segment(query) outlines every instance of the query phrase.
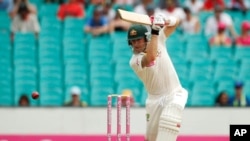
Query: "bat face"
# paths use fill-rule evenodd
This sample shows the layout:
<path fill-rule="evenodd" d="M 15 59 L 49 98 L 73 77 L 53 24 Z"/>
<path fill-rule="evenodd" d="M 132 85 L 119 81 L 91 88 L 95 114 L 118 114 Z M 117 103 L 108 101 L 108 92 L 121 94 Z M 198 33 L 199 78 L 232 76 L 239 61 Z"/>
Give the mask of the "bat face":
<path fill-rule="evenodd" d="M 147 25 L 152 25 L 152 23 L 150 17 L 148 15 L 140 14 L 133 12 L 128 11 L 120 9 L 118 9 L 118 12 L 121 19 L 126 21 L 128 22 Z"/>

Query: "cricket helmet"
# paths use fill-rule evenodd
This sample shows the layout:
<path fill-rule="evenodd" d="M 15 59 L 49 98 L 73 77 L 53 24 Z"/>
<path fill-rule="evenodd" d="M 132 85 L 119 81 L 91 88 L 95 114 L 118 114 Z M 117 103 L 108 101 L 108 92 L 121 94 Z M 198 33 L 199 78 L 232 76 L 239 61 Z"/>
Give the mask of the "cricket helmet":
<path fill-rule="evenodd" d="M 136 24 L 132 25 L 128 30 L 128 34 L 127 36 L 128 40 L 128 44 L 131 45 L 131 40 L 137 40 L 135 39 L 145 38 L 146 41 L 148 41 L 148 31 L 146 27 L 142 25 Z"/>

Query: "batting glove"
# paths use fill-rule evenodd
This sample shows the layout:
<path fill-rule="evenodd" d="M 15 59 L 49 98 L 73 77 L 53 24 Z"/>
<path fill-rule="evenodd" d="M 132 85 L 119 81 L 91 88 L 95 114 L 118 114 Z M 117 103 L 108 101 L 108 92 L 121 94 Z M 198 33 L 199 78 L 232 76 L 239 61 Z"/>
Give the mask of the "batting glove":
<path fill-rule="evenodd" d="M 151 17 L 152 23 L 152 29 L 155 30 L 159 31 L 165 24 L 165 18 L 163 14 L 158 14 L 153 17 Z"/>

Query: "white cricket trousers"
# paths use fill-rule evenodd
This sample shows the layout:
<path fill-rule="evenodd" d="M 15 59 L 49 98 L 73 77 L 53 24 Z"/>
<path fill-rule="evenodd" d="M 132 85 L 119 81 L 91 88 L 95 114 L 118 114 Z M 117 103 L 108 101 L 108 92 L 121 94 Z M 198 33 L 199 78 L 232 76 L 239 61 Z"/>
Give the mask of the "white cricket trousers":
<path fill-rule="evenodd" d="M 181 108 L 182 106 L 182 110 L 183 110 L 186 104 L 188 96 L 188 92 L 183 88 L 180 88 L 174 91 L 170 94 L 155 95 L 151 95 L 149 94 L 147 99 L 146 102 L 146 118 L 147 122 L 146 137 L 146 141 L 155 141 L 157 136 L 158 132 L 159 119 L 162 114 L 164 107 L 167 106 L 172 103 L 180 105 Z"/>

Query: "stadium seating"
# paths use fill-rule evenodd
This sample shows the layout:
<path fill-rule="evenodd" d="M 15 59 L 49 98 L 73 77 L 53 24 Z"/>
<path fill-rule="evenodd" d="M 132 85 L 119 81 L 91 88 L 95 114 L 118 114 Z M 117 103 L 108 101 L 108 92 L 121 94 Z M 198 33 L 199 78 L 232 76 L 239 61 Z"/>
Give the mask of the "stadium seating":
<path fill-rule="evenodd" d="M 56 18 L 57 13 L 59 6 L 58 4 L 54 4 L 53 2 L 53 4 L 49 3 L 50 4 L 42 4 L 39 10 L 38 15 L 39 13 L 39 18 L 42 19 L 45 17 L 51 17 Z"/>
<path fill-rule="evenodd" d="M 13 82 L 12 69 L 10 65 L 8 64 L 6 64 L 0 63 L 0 87 L 1 85 L 0 90 L 0 106 L 12 106 L 14 103 L 13 89 Z"/>
<path fill-rule="evenodd" d="M 249 59 L 250 57 L 250 53 L 249 55 L 250 48 L 246 47 L 236 47 L 234 57 L 236 60 L 247 59 Z"/>
<path fill-rule="evenodd" d="M 222 80 L 227 81 L 231 81 L 236 79 L 237 77 L 237 73 L 238 63 L 232 59 L 228 59 L 226 60 L 220 60 L 216 62 L 215 67 L 214 78 L 214 82 L 220 81 Z"/>
<path fill-rule="evenodd" d="M 196 81 L 211 81 L 212 79 L 213 71 L 214 69 L 212 61 L 208 59 L 204 59 L 200 58 L 199 60 L 192 61 L 191 65 L 190 66 L 190 70 L 189 81 L 193 82 Z"/>
<path fill-rule="evenodd" d="M 216 93 L 217 96 L 220 92 L 225 91 L 226 91 L 229 96 L 233 96 L 235 92 L 233 91 L 235 91 L 234 88 L 234 82 L 232 79 L 231 81 L 229 80 L 230 81 L 225 80 L 221 80 L 217 82 Z"/>
<path fill-rule="evenodd" d="M 35 90 L 39 91 L 41 96 L 39 100 L 31 100 L 31 106 L 62 106 L 65 102 L 70 100 L 70 88 L 73 86 L 79 86 L 82 91 L 81 99 L 85 101 L 91 106 L 102 106 L 106 105 L 106 95 L 113 93 L 119 93 L 128 88 L 132 90 L 136 101 L 141 106 L 145 106 L 145 102 L 147 95 L 144 87 L 129 65 L 132 51 L 127 41 L 127 32 L 116 32 L 99 36 L 93 36 L 83 32 L 83 28 L 86 21 L 92 15 L 95 5 L 88 5 L 85 11 L 87 16 L 83 19 L 79 19 L 68 17 L 64 21 L 60 21 L 56 16 L 59 7 L 58 0 L 53 3 L 45 3 L 40 0 L 31 0 L 29 1 L 37 7 L 39 21 L 41 28 L 38 38 L 32 33 L 15 33 L 13 43 L 10 34 L 11 19 L 7 12 L 0 11 L 0 55 L 2 59 L 0 59 L 0 106 L 16 106 L 22 93 L 29 94 Z M 215 98 L 220 91 L 227 91 L 230 96 L 234 94 L 234 80 L 241 80 L 245 82 L 244 93 L 250 97 L 250 66 L 250 48 L 234 46 L 230 47 L 218 46 L 209 47 L 207 38 L 203 33 L 206 20 L 214 12 L 207 12 L 201 11 L 198 15 L 201 22 L 202 31 L 197 34 L 186 34 L 179 28 L 167 39 L 165 45 L 178 74 L 181 83 L 189 92 L 187 106 L 213 106 Z M 249 10 L 244 16 L 241 12 L 227 10 L 226 12 L 232 17 L 237 34 L 241 32 L 241 22 L 250 19 L 250 14 Z M 131 6 L 124 6 L 125 9 L 133 10 Z M 159 4 L 159 0 L 153 2 L 155 3 Z M 181 0 L 181 4 L 183 7 L 183 0 Z"/>
<path fill-rule="evenodd" d="M 14 77 L 14 87 L 15 93 L 14 91 L 15 99 L 15 105 L 18 105 L 18 101 L 20 97 L 22 94 L 29 95 L 34 91 L 37 91 L 38 89 L 37 83 L 38 85 L 37 76 L 37 70 L 35 66 L 29 65 L 17 65 L 15 66 Z M 36 105 L 38 104 L 37 101 L 31 101 L 31 105 L 35 106 Z"/>
<path fill-rule="evenodd" d="M 195 41 L 190 40 L 192 41 L 187 42 L 186 53 L 186 58 L 191 61 L 196 60 L 202 59 L 203 58 L 207 58 L 209 57 L 208 52 L 208 47 L 206 43 L 204 45 L 204 42 L 198 41 L 193 40 Z"/>
<path fill-rule="evenodd" d="M 0 12 L 0 32 L 9 32 L 10 30 L 11 20 L 7 12 L 1 11 Z"/>
<path fill-rule="evenodd" d="M 115 88 L 111 87 L 102 88 L 98 86 L 97 87 L 93 86 L 91 88 L 90 101 L 90 105 L 93 106 L 106 106 L 107 104 L 107 96 L 110 94 L 114 93 L 114 89 Z"/>
<path fill-rule="evenodd" d="M 206 81 L 202 81 L 204 82 L 196 81 L 198 82 L 194 82 L 194 85 L 192 90 L 191 103 L 192 106 L 213 106 L 215 103 L 215 96 L 214 91 L 215 93 L 214 85 L 213 83 Z"/>
<path fill-rule="evenodd" d="M 214 46 L 210 48 L 210 58 L 215 61 L 223 59 L 229 59 L 233 57 L 233 49 L 228 47 L 218 46 Z"/>

